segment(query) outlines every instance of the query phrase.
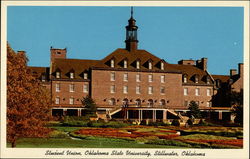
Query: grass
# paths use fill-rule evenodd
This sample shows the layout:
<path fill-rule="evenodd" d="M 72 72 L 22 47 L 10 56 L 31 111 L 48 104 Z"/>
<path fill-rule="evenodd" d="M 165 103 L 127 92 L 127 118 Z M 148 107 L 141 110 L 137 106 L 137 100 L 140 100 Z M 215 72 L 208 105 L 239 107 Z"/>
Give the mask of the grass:
<path fill-rule="evenodd" d="M 70 138 L 65 138 L 61 139 L 53 138 L 46 139 L 42 138 L 22 138 L 17 141 L 17 148 L 178 148 L 180 147 L 173 146 L 161 145 L 145 144 L 141 144 L 134 141 L 129 141 L 118 139 L 103 138 L 93 137 L 92 139 L 74 140 Z M 9 147 L 12 145 L 8 144 L 7 146 Z"/>

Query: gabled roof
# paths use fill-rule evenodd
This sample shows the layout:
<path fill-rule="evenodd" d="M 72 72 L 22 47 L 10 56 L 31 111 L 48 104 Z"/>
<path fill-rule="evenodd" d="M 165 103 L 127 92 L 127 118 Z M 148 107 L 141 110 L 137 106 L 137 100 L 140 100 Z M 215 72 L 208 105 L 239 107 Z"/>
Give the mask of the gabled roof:
<path fill-rule="evenodd" d="M 211 76 L 215 79 L 213 80 L 221 80 L 221 82 L 226 83 L 230 78 L 230 76 L 228 75 L 213 75 Z"/>
<path fill-rule="evenodd" d="M 48 78 L 49 72 L 49 67 L 40 67 L 28 66 L 28 69 L 32 75 L 33 76 L 37 78 L 41 78 L 42 74 L 43 75 L 47 76 L 45 77 Z"/>
<path fill-rule="evenodd" d="M 73 71 L 74 71 L 75 75 L 75 79 L 82 79 L 83 75 L 83 73 L 88 71 L 90 67 L 92 67 L 99 61 L 97 60 L 89 60 L 71 59 L 55 59 L 53 63 L 52 64 L 52 77 L 55 76 L 55 73 L 57 69 L 60 69 L 61 71 L 61 78 L 69 78 L 69 73 Z"/>

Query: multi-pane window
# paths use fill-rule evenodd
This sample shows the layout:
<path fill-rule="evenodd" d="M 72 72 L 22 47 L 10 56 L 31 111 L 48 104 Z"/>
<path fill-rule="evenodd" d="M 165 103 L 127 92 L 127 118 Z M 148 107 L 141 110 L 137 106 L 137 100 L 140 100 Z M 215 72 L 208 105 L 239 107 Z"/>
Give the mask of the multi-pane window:
<path fill-rule="evenodd" d="M 199 83 L 198 82 L 199 78 L 198 80 L 198 75 L 195 75 L 195 83 Z"/>
<path fill-rule="evenodd" d="M 187 96 L 188 94 L 188 88 L 184 88 L 184 95 Z"/>
<path fill-rule="evenodd" d="M 184 101 L 184 106 L 186 106 L 187 107 L 189 103 L 187 102 L 189 101 Z"/>
<path fill-rule="evenodd" d="M 69 86 L 69 90 L 70 92 L 74 92 L 74 84 L 70 84 Z"/>
<path fill-rule="evenodd" d="M 152 62 L 150 60 L 148 63 L 148 69 L 152 69 Z"/>
<path fill-rule="evenodd" d="M 211 89 L 209 87 L 207 90 L 207 96 L 211 96 Z"/>
<path fill-rule="evenodd" d="M 183 77 L 183 82 L 186 83 L 187 83 L 187 76 L 185 74 Z"/>
<path fill-rule="evenodd" d="M 74 104 L 74 98 L 72 96 L 69 100 L 69 104 Z"/>
<path fill-rule="evenodd" d="M 113 72 L 111 72 L 110 80 L 113 81 L 115 81 L 115 73 Z"/>
<path fill-rule="evenodd" d="M 199 107 L 199 103 L 201 102 L 197 101 L 195 102 Z"/>
<path fill-rule="evenodd" d="M 84 79 L 88 79 L 88 74 L 86 73 L 84 73 Z"/>
<path fill-rule="evenodd" d="M 55 104 L 60 104 L 60 98 L 58 97 L 56 97 L 55 102 Z"/>
<path fill-rule="evenodd" d="M 115 93 L 115 85 L 111 85 L 110 89 L 110 93 Z"/>
<path fill-rule="evenodd" d="M 111 62 L 111 67 L 114 68 L 114 59 L 112 59 Z"/>
<path fill-rule="evenodd" d="M 60 72 L 56 72 L 56 78 L 60 78 L 61 74 Z"/>
<path fill-rule="evenodd" d="M 124 68 L 127 68 L 127 60 L 124 60 Z"/>
<path fill-rule="evenodd" d="M 70 78 L 73 79 L 74 77 L 74 73 L 72 72 L 70 72 Z"/>
<path fill-rule="evenodd" d="M 140 69 L 140 61 L 136 61 L 136 68 L 139 69 Z"/>
<path fill-rule="evenodd" d="M 165 100 L 163 99 L 160 100 L 160 105 L 163 106 L 167 105 L 166 104 Z"/>
<path fill-rule="evenodd" d="M 140 86 L 136 86 L 136 94 L 140 94 L 141 92 L 141 91 L 140 88 L 141 90 Z"/>
<path fill-rule="evenodd" d="M 197 88 L 195 90 L 195 95 L 198 96 L 200 95 L 200 90 L 201 89 Z"/>
<path fill-rule="evenodd" d="M 124 73 L 124 76 L 123 81 L 128 81 L 128 73 Z"/>
<path fill-rule="evenodd" d="M 45 82 L 46 78 L 45 79 L 45 75 L 42 75 L 42 82 Z"/>
<path fill-rule="evenodd" d="M 136 102 L 136 106 L 141 106 L 141 100 L 140 99 L 136 99 L 135 104 Z"/>
<path fill-rule="evenodd" d="M 160 92 L 161 94 L 165 94 L 165 87 L 160 87 Z"/>
<path fill-rule="evenodd" d="M 140 82 L 141 81 L 141 77 L 140 74 L 136 74 L 136 82 Z"/>
<path fill-rule="evenodd" d="M 148 94 L 153 94 L 153 88 L 154 87 L 150 86 L 148 88 Z"/>
<path fill-rule="evenodd" d="M 164 64 L 165 63 L 161 62 L 161 70 L 164 70 Z"/>
<path fill-rule="evenodd" d="M 60 84 L 58 83 L 56 83 L 56 92 L 60 92 Z"/>
<path fill-rule="evenodd" d="M 207 101 L 207 107 L 211 107 L 212 103 L 209 101 Z"/>
<path fill-rule="evenodd" d="M 126 94 L 128 93 L 128 86 L 123 86 L 123 93 Z"/>
<path fill-rule="evenodd" d="M 161 83 L 165 83 L 165 75 L 161 75 Z"/>
<path fill-rule="evenodd" d="M 89 90 L 88 85 L 89 84 L 84 84 L 83 87 L 83 91 L 84 93 L 88 93 Z"/>
<path fill-rule="evenodd" d="M 148 82 L 153 82 L 153 76 L 154 75 L 150 74 L 148 76 Z"/>
<path fill-rule="evenodd" d="M 112 106 L 116 104 L 114 97 L 113 99 L 112 97 L 109 101 L 109 105 L 113 105 Z"/>

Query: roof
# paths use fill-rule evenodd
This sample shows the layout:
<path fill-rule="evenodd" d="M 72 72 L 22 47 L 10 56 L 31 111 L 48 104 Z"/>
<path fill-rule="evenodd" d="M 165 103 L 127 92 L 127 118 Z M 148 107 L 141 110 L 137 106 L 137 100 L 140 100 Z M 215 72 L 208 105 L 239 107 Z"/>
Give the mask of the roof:
<path fill-rule="evenodd" d="M 55 76 L 55 73 L 58 69 L 61 73 L 61 78 L 69 78 L 69 73 L 73 71 L 75 76 L 74 79 L 82 79 L 83 77 L 83 73 L 88 72 L 89 68 L 95 65 L 98 61 L 99 60 L 89 60 L 71 59 L 55 59 L 52 65 L 52 76 Z"/>
<path fill-rule="evenodd" d="M 224 83 L 227 82 L 230 78 L 230 76 L 228 75 L 213 75 L 211 76 L 215 79 L 213 80 L 222 80 L 220 81 Z"/>
<path fill-rule="evenodd" d="M 32 75 L 37 78 L 41 78 L 42 75 L 45 75 L 46 77 L 47 78 L 49 74 L 49 67 L 40 67 L 28 66 L 28 70 L 30 70 Z"/>

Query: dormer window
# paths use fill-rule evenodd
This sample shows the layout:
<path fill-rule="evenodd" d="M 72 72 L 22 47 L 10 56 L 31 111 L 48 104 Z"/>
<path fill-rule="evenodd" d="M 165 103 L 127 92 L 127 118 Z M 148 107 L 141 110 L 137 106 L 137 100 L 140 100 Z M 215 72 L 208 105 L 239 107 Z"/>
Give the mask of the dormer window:
<path fill-rule="evenodd" d="M 42 82 L 45 82 L 45 75 L 42 75 L 42 79 L 41 77 Z"/>
<path fill-rule="evenodd" d="M 183 83 L 187 83 L 187 75 L 183 75 Z"/>
<path fill-rule="evenodd" d="M 162 60 L 161 65 L 161 70 L 164 70 L 164 62 Z"/>
<path fill-rule="evenodd" d="M 114 59 L 111 59 L 110 65 L 113 69 L 114 67 Z"/>
<path fill-rule="evenodd" d="M 60 78 L 61 76 L 61 74 L 58 70 L 56 73 L 56 78 Z"/>
<path fill-rule="evenodd" d="M 138 59 L 136 62 L 136 69 L 140 69 L 140 61 Z"/>
<path fill-rule="evenodd" d="M 124 60 L 124 68 L 127 68 L 127 60 Z"/>
<path fill-rule="evenodd" d="M 210 84 L 210 80 L 209 76 L 207 76 L 206 81 L 207 84 Z"/>
<path fill-rule="evenodd" d="M 74 77 L 74 73 L 72 72 L 70 72 L 70 78 L 73 79 Z"/>
<path fill-rule="evenodd" d="M 216 85 L 219 89 L 220 88 L 221 82 L 218 78 L 216 81 Z"/>
<path fill-rule="evenodd" d="M 152 69 L 152 62 L 150 60 L 148 63 L 148 69 Z"/>
<path fill-rule="evenodd" d="M 86 73 L 83 74 L 84 79 L 88 79 L 88 74 Z"/>
<path fill-rule="evenodd" d="M 195 75 L 195 83 L 198 83 L 199 79 L 198 80 L 198 75 Z"/>

